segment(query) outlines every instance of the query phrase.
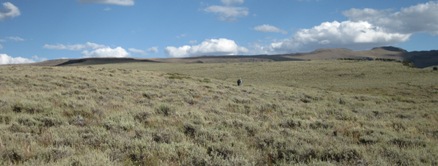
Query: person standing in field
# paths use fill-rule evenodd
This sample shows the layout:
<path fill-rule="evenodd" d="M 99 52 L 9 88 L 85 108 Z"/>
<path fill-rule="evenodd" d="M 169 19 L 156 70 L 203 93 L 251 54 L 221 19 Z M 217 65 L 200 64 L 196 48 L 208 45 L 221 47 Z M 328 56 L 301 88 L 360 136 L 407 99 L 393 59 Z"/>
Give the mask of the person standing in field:
<path fill-rule="evenodd" d="M 240 86 L 243 82 L 241 78 L 240 77 L 237 81 L 237 85 Z"/>

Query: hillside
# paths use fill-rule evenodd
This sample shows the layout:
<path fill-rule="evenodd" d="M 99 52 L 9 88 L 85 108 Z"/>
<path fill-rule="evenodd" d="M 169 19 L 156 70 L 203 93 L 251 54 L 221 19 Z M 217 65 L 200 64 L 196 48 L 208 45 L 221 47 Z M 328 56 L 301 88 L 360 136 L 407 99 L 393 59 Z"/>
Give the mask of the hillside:
<path fill-rule="evenodd" d="M 0 165 L 219 165 L 432 165 L 438 165 L 438 114 L 436 110 L 438 95 L 438 72 L 411 68 L 393 62 L 343 61 L 293 61 L 289 62 L 226 63 L 211 64 L 126 63 L 86 66 L 55 67 L 47 66 L 0 66 Z M 237 77 L 243 77 L 243 87 L 234 85 Z"/>
<path fill-rule="evenodd" d="M 408 61 L 412 62 L 416 67 L 423 68 L 433 66 L 438 66 L 438 50 L 434 50 L 430 51 L 417 51 L 409 52 L 406 57 L 405 59 Z"/>
<path fill-rule="evenodd" d="M 431 51 L 417 51 L 409 52 L 403 49 L 395 47 L 388 46 L 386 47 L 379 47 L 364 51 L 355 51 L 347 49 L 320 49 L 307 53 L 282 54 L 274 55 L 250 55 L 228 56 L 205 56 L 182 58 L 165 58 L 145 59 L 123 58 L 95 58 L 73 59 L 69 59 L 51 60 L 34 64 L 34 65 L 47 66 L 66 66 L 91 65 L 102 64 L 121 63 L 144 62 L 177 63 L 225 63 L 248 62 L 262 62 L 297 61 L 320 60 L 337 60 L 341 59 L 364 60 L 390 60 L 411 62 L 414 67 L 423 68 L 433 66 L 438 66 L 438 51 L 433 50 Z"/>

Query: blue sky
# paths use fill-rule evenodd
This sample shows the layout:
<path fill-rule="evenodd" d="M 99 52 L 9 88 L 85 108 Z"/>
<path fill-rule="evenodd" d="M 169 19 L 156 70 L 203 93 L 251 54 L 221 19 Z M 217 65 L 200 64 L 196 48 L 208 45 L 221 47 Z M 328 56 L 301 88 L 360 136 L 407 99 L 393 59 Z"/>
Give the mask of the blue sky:
<path fill-rule="evenodd" d="M 355 50 L 362 50 L 380 46 L 391 45 L 401 47 L 408 50 L 428 50 L 437 49 L 438 37 L 438 1 L 402 0 L 247 0 L 103 0 L 0 0 L 0 64 L 33 62 L 49 59 L 95 57 L 124 57 L 147 58 L 184 57 L 206 55 L 242 55 L 305 52 L 320 48 L 347 48 Z"/>

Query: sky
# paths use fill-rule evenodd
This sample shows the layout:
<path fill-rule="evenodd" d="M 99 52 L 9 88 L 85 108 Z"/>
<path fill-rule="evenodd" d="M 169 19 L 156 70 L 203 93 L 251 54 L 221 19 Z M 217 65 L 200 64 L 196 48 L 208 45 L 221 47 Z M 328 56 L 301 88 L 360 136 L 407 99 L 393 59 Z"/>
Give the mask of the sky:
<path fill-rule="evenodd" d="M 394 46 L 403 48 L 409 51 L 422 50 L 436 50 L 438 41 L 438 1 L 416 0 L 222 0 L 37 0 L 0 0 L 0 64 L 28 63 L 53 59 L 70 58 L 103 57 L 160 58 L 179 57 L 187 57 L 209 55 L 250 55 L 307 52 L 322 48 L 346 48 L 354 50 L 364 50 L 382 46 Z"/>

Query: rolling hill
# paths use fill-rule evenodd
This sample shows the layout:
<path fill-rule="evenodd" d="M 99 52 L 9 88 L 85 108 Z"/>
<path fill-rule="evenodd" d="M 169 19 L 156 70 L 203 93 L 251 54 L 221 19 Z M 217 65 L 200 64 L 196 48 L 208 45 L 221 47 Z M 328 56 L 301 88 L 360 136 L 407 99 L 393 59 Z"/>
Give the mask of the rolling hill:
<path fill-rule="evenodd" d="M 347 49 L 338 48 L 326 49 L 318 49 L 314 51 L 306 53 L 281 54 L 271 55 L 251 55 L 229 56 L 203 56 L 183 58 L 165 58 L 147 59 L 125 58 L 94 58 L 72 59 L 65 59 L 53 60 L 37 63 L 34 65 L 51 66 L 66 66 L 89 65 L 103 64 L 120 63 L 143 62 L 168 63 L 219 63 L 242 62 L 260 62 L 283 61 L 296 61 L 319 60 L 336 60 L 340 59 L 355 60 L 383 60 L 404 61 L 410 63 L 415 67 L 422 68 L 438 65 L 438 50 L 424 51 L 417 51 L 409 52 L 400 48 L 389 46 L 384 47 L 377 47 L 370 50 L 360 51 L 355 51 Z"/>

